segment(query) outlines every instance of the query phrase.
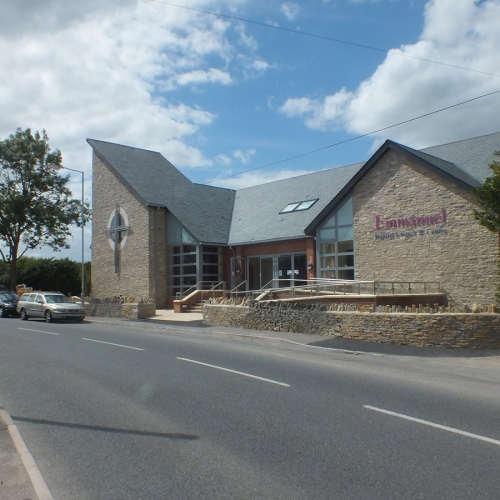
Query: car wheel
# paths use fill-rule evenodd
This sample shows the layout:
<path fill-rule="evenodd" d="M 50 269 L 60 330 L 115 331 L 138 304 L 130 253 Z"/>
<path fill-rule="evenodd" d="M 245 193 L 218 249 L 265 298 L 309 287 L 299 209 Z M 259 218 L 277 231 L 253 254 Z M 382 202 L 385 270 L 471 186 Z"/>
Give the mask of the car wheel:
<path fill-rule="evenodd" d="M 25 320 L 24 321 L 28 320 L 28 316 L 25 309 L 23 307 L 20 312 L 20 316 L 21 320 Z"/>
<path fill-rule="evenodd" d="M 2 307 L 0 312 L 0 316 L 3 318 L 7 317 L 7 313 L 5 309 Z"/>
<path fill-rule="evenodd" d="M 50 310 L 47 310 L 45 313 L 45 320 L 48 324 L 49 323 L 53 322 L 53 316 Z"/>

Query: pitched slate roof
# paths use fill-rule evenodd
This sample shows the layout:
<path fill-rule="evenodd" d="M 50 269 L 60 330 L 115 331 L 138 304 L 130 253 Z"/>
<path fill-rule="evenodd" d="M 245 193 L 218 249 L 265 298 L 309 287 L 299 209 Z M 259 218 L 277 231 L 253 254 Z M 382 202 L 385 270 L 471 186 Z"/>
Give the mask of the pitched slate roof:
<path fill-rule="evenodd" d="M 479 185 L 491 174 L 488 164 L 495 158 L 493 152 L 500 149 L 500 133 L 488 135 L 424 149 L 418 150 L 388 140 L 365 162 L 321 171 L 243 189 L 236 191 L 192 183 L 159 153 L 88 139 L 97 156 L 147 205 L 165 206 L 200 242 L 234 245 L 299 238 L 314 234 L 316 228 L 328 217 L 332 210 L 368 170 L 374 166 L 379 158 L 389 149 L 405 154 L 421 164 L 467 188 Z M 309 210 L 285 213 L 280 213 L 290 203 L 318 199 Z"/>
<path fill-rule="evenodd" d="M 441 158 L 452 163 L 456 166 L 469 174 L 482 184 L 492 173 L 488 166 L 493 160 L 498 159 L 493 152 L 500 150 L 500 132 L 491 134 L 454 142 L 423 149 L 422 152 Z"/>
<path fill-rule="evenodd" d="M 229 239 L 229 244 L 232 245 L 273 240 L 293 239 L 304 237 L 304 230 L 313 219 L 324 210 L 329 203 L 364 164 L 358 163 L 352 165 L 330 169 L 238 190 L 236 195 Z M 296 212 L 280 213 L 289 203 L 312 200 L 319 199 L 310 209 Z"/>
<path fill-rule="evenodd" d="M 228 239 L 233 204 L 235 192 L 229 189 L 217 188 L 195 184 L 186 177 L 165 158 L 160 153 L 91 139 L 86 139 L 98 158 L 146 205 L 165 207 L 187 228 L 196 239 L 203 243 L 220 244 L 226 244 Z"/>

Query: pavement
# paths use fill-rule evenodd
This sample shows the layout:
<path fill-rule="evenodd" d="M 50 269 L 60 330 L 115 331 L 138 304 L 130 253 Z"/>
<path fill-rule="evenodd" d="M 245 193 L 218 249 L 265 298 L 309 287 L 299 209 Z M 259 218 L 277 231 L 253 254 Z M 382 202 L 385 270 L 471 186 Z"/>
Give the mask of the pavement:
<path fill-rule="evenodd" d="M 54 500 L 19 432 L 5 409 L 0 405 L 0 500 Z M 357 354 L 368 353 L 382 355 L 389 354 L 405 356 L 440 357 L 488 357 L 493 364 L 500 369 L 500 352 L 490 350 L 455 350 L 434 348 L 430 349 L 384 344 L 378 344 L 335 337 L 334 338 L 285 332 L 266 332 L 252 331 L 232 328 L 229 335 L 260 338 L 283 342 L 289 342 L 304 345 L 334 349 Z M 128 320 L 108 318 L 85 318 L 90 322 L 117 323 L 147 323 L 154 327 L 169 326 L 203 326 L 203 313 L 175 313 L 171 310 L 157 310 L 156 316 L 143 320 Z"/>
<path fill-rule="evenodd" d="M 53 499 L 30 453 L 12 420 L 3 407 L 0 406 L 0 498 L 4 500 L 53 500 Z"/>

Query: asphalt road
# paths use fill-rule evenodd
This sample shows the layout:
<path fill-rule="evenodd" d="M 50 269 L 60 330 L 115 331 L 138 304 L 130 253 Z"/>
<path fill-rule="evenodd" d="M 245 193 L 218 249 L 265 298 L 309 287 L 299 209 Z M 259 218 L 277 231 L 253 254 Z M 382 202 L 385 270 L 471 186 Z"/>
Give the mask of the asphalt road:
<path fill-rule="evenodd" d="M 52 323 L 3 318 L 0 322 L 0 402 L 11 415 L 56 500 L 195 499 L 500 499 L 500 357 L 474 353 L 455 353 L 391 348 L 383 353 L 350 353 L 317 346 L 333 347 L 332 341 L 290 334 L 287 338 L 310 343 L 314 346 L 239 336 L 239 332 L 221 328 L 161 327 L 143 323 Z"/>

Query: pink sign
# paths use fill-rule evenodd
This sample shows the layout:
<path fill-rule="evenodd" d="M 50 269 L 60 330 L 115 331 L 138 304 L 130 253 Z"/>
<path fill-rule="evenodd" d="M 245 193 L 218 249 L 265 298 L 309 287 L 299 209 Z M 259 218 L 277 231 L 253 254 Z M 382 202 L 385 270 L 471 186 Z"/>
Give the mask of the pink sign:
<path fill-rule="evenodd" d="M 439 214 L 428 215 L 415 217 L 406 217 L 394 219 L 384 219 L 384 215 L 375 215 L 375 220 L 376 230 L 381 230 L 399 228 L 407 228 L 425 226 L 440 224 L 446 224 L 446 209 L 443 208 Z"/>

